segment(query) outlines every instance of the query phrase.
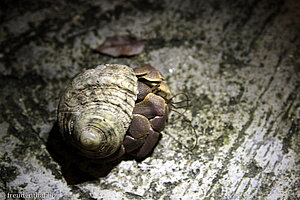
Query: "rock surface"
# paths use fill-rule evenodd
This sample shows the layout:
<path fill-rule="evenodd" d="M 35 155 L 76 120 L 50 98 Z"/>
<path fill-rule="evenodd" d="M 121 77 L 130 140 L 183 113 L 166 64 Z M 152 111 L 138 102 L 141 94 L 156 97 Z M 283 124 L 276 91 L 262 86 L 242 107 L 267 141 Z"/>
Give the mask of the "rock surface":
<path fill-rule="evenodd" d="M 300 2 L 296 0 L 238 1 L 173 1 L 169 0 L 149 1 L 76 1 L 34 1 L 5 1 L 1 2 L 0 25 L 0 105 L 1 109 L 0 120 L 0 196 L 9 199 L 22 195 L 39 195 L 37 199 L 64 199 L 256 199 L 300 199 L 300 152 L 299 148 L 300 138 L 300 37 Z M 152 156 L 141 162 L 130 160 L 122 162 L 111 170 L 107 176 L 73 185 L 68 184 L 61 171 L 61 166 L 55 161 L 46 148 L 47 140 L 56 120 L 56 109 L 60 93 L 70 78 L 87 68 L 95 67 L 98 63 L 119 63 L 134 67 L 149 62 L 166 76 L 173 94 L 183 93 L 189 96 L 191 105 L 183 115 L 173 112 L 167 127 L 163 132 L 163 137 Z M 107 37 L 117 34 L 126 34 L 129 32 L 148 41 L 143 53 L 134 57 L 112 58 L 92 51 Z"/>

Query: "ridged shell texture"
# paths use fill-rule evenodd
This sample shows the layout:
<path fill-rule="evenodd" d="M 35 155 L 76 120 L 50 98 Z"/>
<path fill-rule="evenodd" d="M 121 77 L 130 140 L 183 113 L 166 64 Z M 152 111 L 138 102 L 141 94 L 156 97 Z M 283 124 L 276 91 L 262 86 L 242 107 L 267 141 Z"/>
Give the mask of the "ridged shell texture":
<path fill-rule="evenodd" d="M 132 120 L 132 114 L 137 94 L 137 79 L 132 69 L 125 65 L 112 64 L 98 65 L 95 69 L 90 69 L 75 77 L 71 83 L 67 87 L 60 101 L 58 109 L 58 121 L 63 137 L 78 149 L 79 149 L 82 155 L 91 158 L 104 158 L 116 152 L 122 143 L 127 130 Z"/>

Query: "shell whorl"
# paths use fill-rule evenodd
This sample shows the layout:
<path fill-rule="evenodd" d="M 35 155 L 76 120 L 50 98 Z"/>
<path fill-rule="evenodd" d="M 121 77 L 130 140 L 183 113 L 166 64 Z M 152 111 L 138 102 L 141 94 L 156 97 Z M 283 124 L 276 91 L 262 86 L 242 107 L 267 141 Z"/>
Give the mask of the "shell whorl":
<path fill-rule="evenodd" d="M 65 92 L 60 101 L 58 111 L 58 121 L 63 137 L 78 149 L 84 156 L 92 158 L 104 158 L 116 152 L 122 143 L 127 130 L 132 120 L 132 114 L 137 94 L 137 79 L 132 69 L 125 65 L 111 64 L 100 65 L 93 69 L 88 70 L 74 78 L 70 85 L 66 88 Z"/>

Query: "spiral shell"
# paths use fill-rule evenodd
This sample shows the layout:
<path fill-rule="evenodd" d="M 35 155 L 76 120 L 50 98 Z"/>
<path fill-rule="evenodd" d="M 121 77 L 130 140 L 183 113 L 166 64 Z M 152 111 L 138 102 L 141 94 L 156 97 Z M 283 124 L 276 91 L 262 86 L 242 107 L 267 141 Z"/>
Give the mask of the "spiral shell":
<path fill-rule="evenodd" d="M 80 151 L 82 155 L 91 158 L 104 158 L 110 156 L 118 150 L 122 143 L 127 130 L 130 125 L 137 95 L 137 78 L 132 69 L 125 65 L 113 64 L 98 65 L 95 69 L 90 69 L 75 77 L 71 83 L 67 87 L 64 94 L 61 98 L 58 109 L 58 123 L 63 137 Z"/>

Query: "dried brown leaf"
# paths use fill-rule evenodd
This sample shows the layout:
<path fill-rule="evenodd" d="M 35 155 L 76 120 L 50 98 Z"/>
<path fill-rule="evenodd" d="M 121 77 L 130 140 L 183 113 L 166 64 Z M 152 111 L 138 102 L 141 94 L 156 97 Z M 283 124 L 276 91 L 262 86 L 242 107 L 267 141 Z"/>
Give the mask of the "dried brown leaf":
<path fill-rule="evenodd" d="M 114 35 L 116 36 L 108 37 L 106 40 L 103 44 L 96 48 L 97 51 L 103 54 L 109 55 L 114 57 L 123 56 L 129 56 L 136 55 L 140 54 L 143 50 L 145 45 L 145 40 L 139 38 L 132 35 Z"/>

